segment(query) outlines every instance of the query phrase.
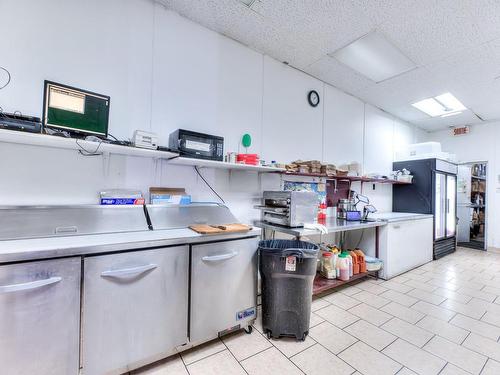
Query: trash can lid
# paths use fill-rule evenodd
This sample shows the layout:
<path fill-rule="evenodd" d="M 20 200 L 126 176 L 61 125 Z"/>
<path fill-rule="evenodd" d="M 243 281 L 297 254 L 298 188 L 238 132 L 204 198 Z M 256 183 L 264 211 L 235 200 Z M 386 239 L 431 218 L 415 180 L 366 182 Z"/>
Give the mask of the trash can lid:
<path fill-rule="evenodd" d="M 259 242 L 259 251 L 270 254 L 280 254 L 287 251 L 293 250 L 297 250 L 302 252 L 306 256 L 316 256 L 319 250 L 319 246 L 313 243 L 304 241 L 294 240 L 264 240 Z"/>

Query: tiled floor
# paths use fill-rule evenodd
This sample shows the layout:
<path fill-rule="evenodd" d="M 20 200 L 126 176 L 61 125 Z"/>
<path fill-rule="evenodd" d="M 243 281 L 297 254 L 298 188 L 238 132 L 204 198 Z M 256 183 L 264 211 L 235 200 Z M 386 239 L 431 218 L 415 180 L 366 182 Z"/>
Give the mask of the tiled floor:
<path fill-rule="evenodd" d="M 257 320 L 254 332 L 250 335 L 240 332 L 180 354 L 134 374 L 152 375 L 205 374 L 223 375 L 228 374 L 347 374 L 384 375 L 429 374 L 452 375 L 467 374 L 500 375 L 500 253 L 492 251 L 487 253 L 474 250 L 459 249 L 457 253 L 426 265 L 388 281 L 368 280 L 313 300 L 310 334 L 304 343 L 284 339 L 268 341 L 262 333 L 261 323 Z"/>

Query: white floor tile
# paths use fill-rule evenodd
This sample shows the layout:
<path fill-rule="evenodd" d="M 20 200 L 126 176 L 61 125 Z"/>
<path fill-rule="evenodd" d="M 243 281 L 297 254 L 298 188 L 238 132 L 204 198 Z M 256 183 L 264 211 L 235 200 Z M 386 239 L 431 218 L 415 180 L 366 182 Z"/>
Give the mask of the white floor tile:
<path fill-rule="evenodd" d="M 310 336 L 316 341 L 325 347 L 333 353 L 337 354 L 356 342 L 357 339 L 346 332 L 336 327 L 328 322 L 325 322 L 311 329 L 310 330 Z"/>
<path fill-rule="evenodd" d="M 348 309 L 357 305 L 361 302 L 360 301 L 351 297 L 348 296 L 342 293 L 336 292 L 323 297 L 323 299 L 334 305 L 343 309 Z"/>
<path fill-rule="evenodd" d="M 402 364 L 406 367 L 420 374 L 438 374 L 443 369 L 446 364 L 446 361 L 427 352 L 403 340 L 399 339 L 386 348 L 382 352 L 396 361 Z"/>
<path fill-rule="evenodd" d="M 434 294 L 465 304 L 469 302 L 472 298 L 472 297 L 462 294 L 453 291 L 448 289 L 442 288 L 438 288 L 432 292 Z"/>
<path fill-rule="evenodd" d="M 325 320 L 316 314 L 312 312 L 311 311 L 310 322 L 310 327 L 313 327 L 325 321 Z"/>
<path fill-rule="evenodd" d="M 489 312 L 491 311 L 487 311 L 485 315 L 480 319 L 485 322 L 497 326 L 495 327 L 500 327 L 500 314 Z"/>
<path fill-rule="evenodd" d="M 385 305 L 386 305 L 391 302 L 391 301 L 378 295 L 365 291 L 363 291 L 353 296 L 354 299 L 358 300 L 358 302 L 363 302 L 375 308 L 380 308 Z"/>
<path fill-rule="evenodd" d="M 467 305 L 451 300 L 445 300 L 441 305 L 441 307 L 454 311 L 463 315 L 468 316 L 475 319 L 479 319 L 483 316 L 486 311 L 484 308 L 480 308 L 472 305 L 466 304 Z"/>
<path fill-rule="evenodd" d="M 463 287 L 459 289 L 458 288 L 457 293 L 463 294 L 471 297 L 478 298 L 484 300 L 488 302 L 492 302 L 496 299 L 497 295 L 486 292 L 482 290 L 477 291 L 479 290 L 472 289 L 468 287 Z"/>
<path fill-rule="evenodd" d="M 450 363 L 448 363 L 443 370 L 439 375 L 470 375 L 470 373 L 465 371 Z"/>
<path fill-rule="evenodd" d="M 360 320 L 355 323 L 343 329 L 348 333 L 379 351 L 386 347 L 397 339 L 397 337 L 363 320 Z"/>
<path fill-rule="evenodd" d="M 309 335 L 304 341 L 298 341 L 293 338 L 287 338 L 271 339 L 270 342 L 281 352 L 287 357 L 290 357 L 308 348 L 316 343 Z"/>
<path fill-rule="evenodd" d="M 255 331 L 250 334 L 246 334 L 245 332 L 240 332 L 230 335 L 223 337 L 222 339 L 224 343 L 230 351 L 236 358 L 239 361 L 243 360 L 264 350 L 272 346 L 272 344 L 262 335 L 257 331 Z"/>
<path fill-rule="evenodd" d="M 406 307 L 395 302 L 391 302 L 391 303 L 382 307 L 381 310 L 401 319 L 406 321 L 412 324 L 414 324 L 423 318 L 425 315 L 422 313 L 413 309 Z"/>
<path fill-rule="evenodd" d="M 339 289 L 339 293 L 340 292 L 346 295 L 351 296 L 358 293 L 362 291 L 363 290 L 355 286 L 346 286 L 344 287 Z"/>
<path fill-rule="evenodd" d="M 443 321 L 438 319 L 431 316 L 427 316 L 417 323 L 417 326 L 430 332 L 438 335 L 444 338 L 457 344 L 461 344 L 469 334 L 469 331 Z"/>
<path fill-rule="evenodd" d="M 313 311 L 313 312 L 328 306 L 331 304 L 329 302 L 322 298 L 314 298 L 311 304 L 311 311 Z"/>
<path fill-rule="evenodd" d="M 464 347 L 451 342 L 436 335 L 429 343 L 424 346 L 424 350 L 454 364 L 456 366 L 473 374 L 479 374 L 487 360 L 487 357 L 470 350 Z"/>
<path fill-rule="evenodd" d="M 147 366 L 135 371 L 131 371 L 131 375 L 189 375 L 187 370 L 179 354 L 166 359 Z"/>
<path fill-rule="evenodd" d="M 368 281 L 365 281 L 355 285 L 357 287 L 373 294 L 379 294 L 384 292 L 388 289 L 380 285 L 375 284 Z"/>
<path fill-rule="evenodd" d="M 410 279 L 404 284 L 416 289 L 423 290 L 423 291 L 432 292 L 439 287 L 427 283 L 423 283 L 423 282 Z"/>
<path fill-rule="evenodd" d="M 500 374 L 500 362 L 497 362 L 493 360 L 489 359 L 482 372 L 481 375 L 496 375 Z"/>
<path fill-rule="evenodd" d="M 298 368 L 281 353 L 276 348 L 272 347 L 264 351 L 241 362 L 241 364 L 249 375 L 297 375 L 302 373 Z"/>
<path fill-rule="evenodd" d="M 194 362 L 212 355 L 226 349 L 225 345 L 224 345 L 220 339 L 217 339 L 212 341 L 181 353 L 182 359 L 186 365 L 188 365 Z"/>
<path fill-rule="evenodd" d="M 407 293 L 408 296 L 411 296 L 420 300 L 437 305 L 441 304 L 442 302 L 446 300 L 446 298 L 435 294 L 418 289 L 415 289 Z"/>
<path fill-rule="evenodd" d="M 419 327 L 406 322 L 402 320 L 397 318 L 393 318 L 393 319 L 381 326 L 381 328 L 400 338 L 401 338 L 419 347 L 423 346 L 435 335 Z"/>
<path fill-rule="evenodd" d="M 354 315 L 349 312 L 339 308 L 333 305 L 330 305 L 326 307 L 315 312 L 317 315 L 340 328 L 343 328 L 353 323 L 360 319 Z"/>
<path fill-rule="evenodd" d="M 402 279 L 400 282 L 399 282 L 394 279 L 392 279 L 380 285 L 391 290 L 393 290 L 402 293 L 406 293 L 413 289 L 415 289 L 414 288 L 408 285 L 404 284 Z M 411 280 L 405 278 L 404 281 L 406 281 Z"/>
<path fill-rule="evenodd" d="M 339 357 L 364 375 L 387 375 L 396 374 L 402 367 L 401 365 L 380 352 L 361 342 L 358 342 L 341 353 L 340 353 Z"/>
<path fill-rule="evenodd" d="M 411 307 L 411 308 L 425 314 L 447 322 L 453 318 L 456 314 L 456 312 L 435 305 L 424 301 L 420 301 Z"/>
<path fill-rule="evenodd" d="M 377 326 L 379 326 L 391 319 L 392 317 L 391 315 L 379 310 L 372 307 L 366 304 L 362 303 L 362 304 L 356 306 L 350 309 L 349 312 Z"/>
<path fill-rule="evenodd" d="M 472 333 L 472 334 L 468 336 L 466 340 L 464 341 L 463 346 L 468 348 L 495 360 L 500 362 L 500 345 L 497 341 L 491 340 L 477 334 Z"/>
<path fill-rule="evenodd" d="M 228 350 L 225 350 L 187 366 L 190 375 L 218 375 L 222 374 L 233 375 L 244 375 L 247 373 L 231 354 Z"/>
<path fill-rule="evenodd" d="M 355 370 L 346 363 L 320 345 L 316 344 L 291 358 L 295 365 L 301 369 L 305 374 L 312 375 L 323 375 L 326 373 L 330 375 L 351 375 Z"/>
<path fill-rule="evenodd" d="M 396 302 L 404 306 L 409 307 L 418 302 L 418 299 L 412 297 L 394 290 L 389 290 L 379 295 L 382 297 L 389 299 L 394 302 Z"/>
<path fill-rule="evenodd" d="M 458 314 L 449 322 L 452 324 L 472 332 L 478 334 L 496 341 L 500 338 L 500 328 L 490 324 Z"/>

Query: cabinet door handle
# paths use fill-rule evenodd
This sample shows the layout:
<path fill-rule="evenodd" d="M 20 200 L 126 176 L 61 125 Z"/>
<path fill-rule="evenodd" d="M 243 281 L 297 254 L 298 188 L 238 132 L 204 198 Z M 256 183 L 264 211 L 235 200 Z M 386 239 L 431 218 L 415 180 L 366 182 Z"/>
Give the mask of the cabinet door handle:
<path fill-rule="evenodd" d="M 211 262 L 227 260 L 232 258 L 239 254 L 237 253 L 239 252 L 234 251 L 230 253 L 229 253 L 211 256 L 208 256 L 202 257 L 202 260 L 206 262 Z"/>
<path fill-rule="evenodd" d="M 400 225 L 393 225 L 393 229 L 400 229 Z"/>
<path fill-rule="evenodd" d="M 117 277 L 115 278 L 126 277 L 137 276 L 146 272 L 150 270 L 152 270 L 158 267 L 156 264 L 150 264 L 131 268 L 127 268 L 115 270 L 111 270 L 105 271 L 101 273 L 101 277 Z"/>
<path fill-rule="evenodd" d="M 63 279 L 60 277 L 52 277 L 46 279 L 38 280 L 30 282 L 0 286 L 0 294 L 2 294 L 14 292 L 31 290 L 39 288 L 48 285 L 60 282 Z"/>

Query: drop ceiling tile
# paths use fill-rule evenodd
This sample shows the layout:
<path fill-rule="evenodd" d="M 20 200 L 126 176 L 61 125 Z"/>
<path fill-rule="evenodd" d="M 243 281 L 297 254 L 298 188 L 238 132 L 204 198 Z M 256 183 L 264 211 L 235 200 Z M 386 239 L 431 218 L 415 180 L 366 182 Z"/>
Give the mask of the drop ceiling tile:
<path fill-rule="evenodd" d="M 442 0 L 438 2 L 431 0 L 423 0 L 418 2 L 418 6 L 414 6 L 409 9 L 405 7 L 400 7 L 400 14 L 396 13 L 392 18 L 386 21 L 378 27 L 385 34 L 411 59 L 420 65 L 425 65 L 441 59 L 453 53 L 487 41 L 481 34 L 476 24 L 472 21 L 467 7 L 462 6 L 463 1 L 449 0 Z M 411 4 L 415 4 L 412 0 Z"/>

